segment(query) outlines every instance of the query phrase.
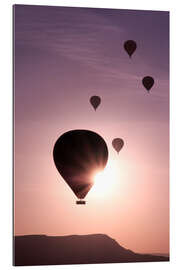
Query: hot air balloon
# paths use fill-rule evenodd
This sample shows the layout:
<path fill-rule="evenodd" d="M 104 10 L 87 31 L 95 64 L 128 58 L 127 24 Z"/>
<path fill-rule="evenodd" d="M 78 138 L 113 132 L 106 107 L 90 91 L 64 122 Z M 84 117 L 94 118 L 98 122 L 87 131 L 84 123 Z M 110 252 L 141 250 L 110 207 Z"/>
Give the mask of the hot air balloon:
<path fill-rule="evenodd" d="M 149 91 L 152 87 L 154 84 L 154 79 L 152 77 L 148 76 L 147 76 L 143 78 L 142 82 L 147 91 L 149 92 Z"/>
<path fill-rule="evenodd" d="M 124 48 L 128 54 L 131 59 L 132 54 L 133 54 L 137 47 L 136 42 L 132 40 L 127 40 L 124 44 Z"/>
<path fill-rule="evenodd" d="M 90 102 L 93 107 L 95 110 L 95 112 L 98 106 L 99 106 L 101 102 L 101 98 L 98 96 L 93 96 L 90 98 Z"/>
<path fill-rule="evenodd" d="M 108 158 L 108 149 L 106 143 L 102 137 L 96 133 L 88 130 L 72 130 L 65 133 L 59 137 L 54 146 L 53 155 L 55 165 L 58 171 L 65 181 L 69 186 L 77 197 L 77 198 L 81 200 L 76 201 L 77 204 L 85 204 L 85 201 L 83 200 L 91 188 L 93 184 L 94 178 L 95 173 L 100 171 L 104 169 L 106 165 Z"/>
<path fill-rule="evenodd" d="M 120 138 L 116 138 L 114 139 L 113 139 L 112 143 L 113 147 L 117 152 L 119 155 L 119 152 L 122 148 L 124 144 L 124 141 Z"/>

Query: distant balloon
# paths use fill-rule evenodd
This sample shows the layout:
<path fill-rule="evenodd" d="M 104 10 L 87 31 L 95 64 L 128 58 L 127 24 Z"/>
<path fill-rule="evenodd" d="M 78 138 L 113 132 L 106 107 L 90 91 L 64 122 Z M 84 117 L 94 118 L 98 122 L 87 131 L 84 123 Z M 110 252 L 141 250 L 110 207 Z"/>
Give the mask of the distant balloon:
<path fill-rule="evenodd" d="M 119 152 L 122 148 L 124 145 L 124 141 L 120 138 L 115 138 L 114 140 L 113 138 L 112 144 L 114 148 L 117 152 L 119 155 Z"/>
<path fill-rule="evenodd" d="M 104 169 L 106 165 L 108 158 L 108 149 L 106 143 L 102 137 L 96 133 L 88 130 L 72 130 L 65 133 L 59 137 L 54 146 L 53 155 L 55 165 L 58 171 L 63 178 L 75 194 L 80 201 L 75 202 L 78 204 L 85 204 L 85 201 L 80 200 L 85 197 L 91 188 L 93 184 L 94 178 L 95 173 Z"/>
<path fill-rule="evenodd" d="M 90 102 L 94 109 L 96 110 L 98 106 L 99 106 L 101 102 L 101 98 L 98 96 L 93 96 L 90 98 Z"/>
<path fill-rule="evenodd" d="M 147 91 L 149 92 L 149 91 L 152 87 L 154 84 L 154 79 L 152 77 L 148 76 L 147 76 L 143 78 L 142 82 Z"/>
<path fill-rule="evenodd" d="M 135 52 L 135 51 L 137 47 L 136 42 L 132 40 L 127 40 L 124 44 L 124 48 L 128 54 L 131 59 L 132 54 Z"/>

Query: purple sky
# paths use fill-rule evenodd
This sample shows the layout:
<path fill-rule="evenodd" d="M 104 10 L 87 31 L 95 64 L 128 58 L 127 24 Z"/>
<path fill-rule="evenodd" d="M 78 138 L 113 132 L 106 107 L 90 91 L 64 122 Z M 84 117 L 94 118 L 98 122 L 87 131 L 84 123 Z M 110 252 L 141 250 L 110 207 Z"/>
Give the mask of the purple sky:
<path fill-rule="evenodd" d="M 163 12 L 103 9 L 50 7 L 16 5 L 14 9 L 15 13 L 15 164 L 15 234 L 22 234 L 43 233 L 53 235 L 96 233 L 105 233 L 114 238 L 124 246 L 139 252 L 169 252 L 169 246 L 169 100 L 169 12 Z M 110 160 L 116 159 L 119 167 L 118 178 L 120 182 L 111 197 L 106 198 L 100 202 L 99 198 L 91 199 L 91 193 L 87 195 L 87 204 L 84 209 L 74 204 L 75 196 L 58 173 L 53 163 L 52 152 L 55 141 L 62 133 L 72 129 L 89 129 L 98 133 L 106 140 L 109 150 Z M 135 40 L 137 44 L 137 49 L 130 60 L 123 48 L 123 42 L 129 39 Z M 114 137 L 122 137 L 125 144 L 118 157 L 112 148 L 111 143 Z M 155 84 L 148 95 L 141 82 L 144 76 L 154 76 Z M 93 95 L 101 95 L 102 102 L 95 113 L 89 103 L 89 98 Z M 82 226 L 77 224 L 77 219 L 81 222 Z"/>

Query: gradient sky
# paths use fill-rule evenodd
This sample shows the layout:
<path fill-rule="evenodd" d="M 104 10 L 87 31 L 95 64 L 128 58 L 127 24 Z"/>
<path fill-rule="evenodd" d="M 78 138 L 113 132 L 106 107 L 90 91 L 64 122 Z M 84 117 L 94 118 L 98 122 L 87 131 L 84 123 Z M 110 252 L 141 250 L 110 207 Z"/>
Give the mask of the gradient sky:
<path fill-rule="evenodd" d="M 14 9 L 15 31 L 15 187 L 15 235 L 30 234 L 65 235 L 78 234 L 104 233 L 117 240 L 119 244 L 134 251 L 145 253 L 152 252 L 169 253 L 169 247 L 169 13 L 157 11 L 144 11 L 56 7 L 15 5 Z M 115 179 L 109 179 L 112 183 L 108 192 L 101 194 L 92 189 L 87 196 L 87 203 L 84 207 L 75 204 L 76 197 L 58 173 L 54 165 L 52 154 L 54 143 L 61 134 L 72 129 L 88 129 L 99 133 L 107 143 L 109 151 L 109 166 L 115 163 L 116 171 Z M 131 38 L 137 42 L 137 49 L 131 60 L 123 48 L 123 42 Z M 122 137 L 125 143 L 124 147 L 118 156 L 111 145 L 112 139 L 116 137 Z M 155 84 L 148 95 L 141 82 L 144 76 L 152 76 L 155 80 Z M 95 113 L 89 103 L 89 98 L 93 95 L 101 95 L 102 102 Z"/>

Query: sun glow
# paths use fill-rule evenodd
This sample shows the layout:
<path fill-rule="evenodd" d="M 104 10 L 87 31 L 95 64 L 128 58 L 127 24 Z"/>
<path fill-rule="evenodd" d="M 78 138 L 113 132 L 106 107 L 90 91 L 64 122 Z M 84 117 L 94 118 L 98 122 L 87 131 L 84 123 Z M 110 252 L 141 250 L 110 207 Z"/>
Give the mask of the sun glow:
<path fill-rule="evenodd" d="M 94 184 L 90 193 L 95 195 L 98 197 L 104 197 L 111 194 L 111 196 L 114 189 L 115 191 L 116 187 L 118 175 L 117 170 L 117 165 L 115 161 L 112 160 L 108 162 L 108 163 L 104 170 L 99 172 L 96 172 L 94 178 Z"/>

